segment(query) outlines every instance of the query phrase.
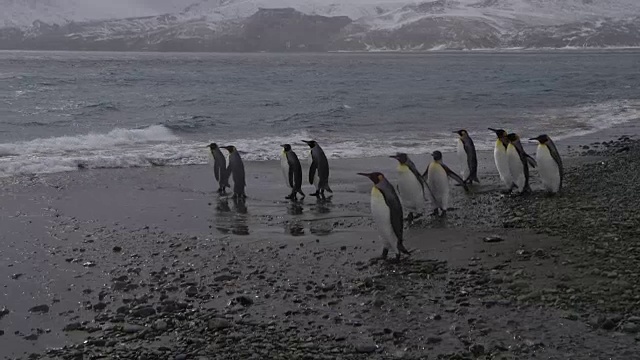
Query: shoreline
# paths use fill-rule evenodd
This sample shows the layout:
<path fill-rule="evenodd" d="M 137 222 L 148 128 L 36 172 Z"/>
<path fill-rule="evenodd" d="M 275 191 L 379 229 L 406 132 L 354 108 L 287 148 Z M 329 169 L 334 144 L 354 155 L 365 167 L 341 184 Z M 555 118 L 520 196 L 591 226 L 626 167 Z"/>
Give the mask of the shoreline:
<path fill-rule="evenodd" d="M 599 357 L 632 359 L 639 341 L 640 317 L 639 248 L 632 245 L 640 219 L 633 210 L 635 196 L 620 179 L 630 179 L 640 151 L 639 141 L 622 139 L 606 146 L 583 143 L 564 152 L 567 170 L 566 190 L 560 197 L 502 197 L 490 152 L 479 153 L 482 184 L 469 196 L 452 186 L 452 210 L 446 220 L 422 218 L 407 231 L 407 247 L 417 250 L 409 260 L 400 264 L 370 263 L 380 250 L 368 211 L 369 183 L 350 174 L 382 165 L 387 173 L 395 169 L 395 160 L 379 158 L 335 160 L 331 162 L 334 197 L 325 203 L 308 197 L 302 204 L 291 204 L 282 198 L 288 193 L 276 162 L 249 162 L 246 208 L 216 197 L 210 168 L 204 165 L 80 171 L 0 180 L 4 190 L 0 198 L 3 230 L 0 267 L 5 280 L 0 305 L 0 331 L 0 354 L 4 358 L 55 358 L 89 356 L 178 359 L 247 358 L 375 359 L 428 357 L 454 359 L 488 356 L 509 359 L 545 356 L 552 359 Z M 453 169 L 457 165 L 453 153 L 444 158 Z M 422 168 L 428 155 L 412 158 Z M 625 130 L 621 128 L 610 131 L 608 139 Z M 499 242 L 484 242 L 487 237 L 499 237 Z M 532 187 L 540 186 L 534 170 Z M 608 204 L 615 199 L 618 209 Z"/>

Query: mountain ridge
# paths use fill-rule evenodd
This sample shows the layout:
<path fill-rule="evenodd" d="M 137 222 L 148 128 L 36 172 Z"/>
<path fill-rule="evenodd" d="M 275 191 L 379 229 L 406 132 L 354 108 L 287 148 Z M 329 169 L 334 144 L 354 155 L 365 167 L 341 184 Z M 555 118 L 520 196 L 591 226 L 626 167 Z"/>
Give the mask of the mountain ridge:
<path fill-rule="evenodd" d="M 0 49 L 57 50 L 168 51 L 227 51 L 236 52 L 275 51 L 416 51 L 520 48 L 611 47 L 640 47 L 640 4 L 630 0 L 577 0 L 559 1 L 537 0 L 450 0 L 416 1 L 389 0 L 385 1 L 353 0 L 349 3 L 336 3 L 325 0 L 314 0 L 302 3 L 295 0 L 202 0 L 191 3 L 178 12 L 107 20 L 99 19 L 53 23 L 37 20 L 28 26 L 0 26 Z M 274 5 L 298 5 L 278 7 Z"/>

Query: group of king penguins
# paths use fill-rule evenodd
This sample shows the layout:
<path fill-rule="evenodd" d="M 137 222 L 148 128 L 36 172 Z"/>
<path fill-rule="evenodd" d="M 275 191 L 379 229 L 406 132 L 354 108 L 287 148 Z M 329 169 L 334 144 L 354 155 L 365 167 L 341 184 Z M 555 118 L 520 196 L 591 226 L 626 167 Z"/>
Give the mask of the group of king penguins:
<path fill-rule="evenodd" d="M 460 164 L 460 176 L 444 163 L 441 151 L 432 152 L 432 160 L 423 173 L 419 172 L 413 162 L 406 153 L 398 153 L 390 156 L 398 161 L 398 181 L 395 188 L 382 172 L 357 173 L 370 179 L 373 183 L 371 194 L 371 211 L 383 242 L 382 259 L 387 259 L 389 251 L 393 250 L 398 260 L 402 254 L 411 254 L 403 245 L 404 220 L 410 223 L 419 217 L 426 201 L 431 203 L 434 216 L 445 216 L 449 202 L 449 177 L 455 181 L 467 191 L 474 182 L 479 184 L 477 155 L 474 143 L 468 132 L 464 129 L 453 132 L 458 134 L 457 145 L 457 153 Z M 518 134 L 508 133 L 504 130 L 488 128 L 497 136 L 493 152 L 495 164 L 502 182 L 506 187 L 506 193 L 524 194 L 530 192 L 530 167 L 537 168 L 544 188 L 549 194 L 555 194 L 560 191 L 563 179 L 563 167 L 560 155 L 553 141 L 545 134 L 530 139 L 538 142 L 535 159 L 525 152 Z M 233 199 L 246 199 L 244 166 L 237 149 L 233 146 L 220 147 L 214 142 L 208 146 L 213 157 L 214 174 L 219 186 L 218 193 L 224 194 L 229 186 L 229 177 L 233 179 Z M 309 183 L 314 185 L 316 192 L 310 195 L 325 199 L 325 192 L 333 193 L 329 185 L 329 165 L 326 155 L 318 143 L 313 140 L 303 140 L 310 148 Z M 286 199 L 297 200 L 297 195 L 306 196 L 302 190 L 303 173 L 301 164 L 290 144 L 282 144 L 281 167 L 287 186 L 292 190 Z M 229 153 L 228 167 L 225 158 L 220 149 L 226 149 Z M 408 217 L 404 217 L 403 207 L 408 211 Z"/>

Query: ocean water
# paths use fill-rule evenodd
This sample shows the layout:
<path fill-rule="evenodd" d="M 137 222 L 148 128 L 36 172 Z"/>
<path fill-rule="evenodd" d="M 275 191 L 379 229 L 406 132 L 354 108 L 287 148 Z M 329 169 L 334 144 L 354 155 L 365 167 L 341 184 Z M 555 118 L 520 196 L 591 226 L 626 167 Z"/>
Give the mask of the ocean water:
<path fill-rule="evenodd" d="M 0 52 L 0 176 L 70 171 L 86 168 L 108 168 L 197 164 L 208 162 L 207 143 L 234 144 L 248 160 L 277 159 L 281 143 L 290 142 L 303 158 L 307 156 L 302 139 L 317 139 L 331 158 L 350 158 L 385 155 L 401 151 L 413 154 L 455 149 L 455 129 L 466 128 L 472 135 L 478 149 L 490 149 L 494 139 L 486 127 L 501 127 L 530 138 L 545 132 L 557 140 L 574 138 L 640 119 L 640 51 L 509 52 L 505 53 L 467 52 L 408 54 L 188 54 L 44 52 Z"/>

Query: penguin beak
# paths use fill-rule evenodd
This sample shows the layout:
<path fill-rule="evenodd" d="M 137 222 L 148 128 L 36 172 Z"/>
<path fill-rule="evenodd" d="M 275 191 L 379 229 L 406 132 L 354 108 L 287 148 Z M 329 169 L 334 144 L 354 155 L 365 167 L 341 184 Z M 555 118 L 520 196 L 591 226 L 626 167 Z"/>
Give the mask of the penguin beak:
<path fill-rule="evenodd" d="M 497 129 L 489 128 L 487 129 L 496 133 L 499 131 Z"/>
<path fill-rule="evenodd" d="M 283 148 L 286 146 L 283 144 L 282 144 L 279 146 Z"/>
<path fill-rule="evenodd" d="M 359 175 L 369 177 L 370 174 L 366 173 L 356 173 Z"/>
<path fill-rule="evenodd" d="M 392 155 L 388 157 L 398 160 L 398 156 L 396 155 Z"/>
<path fill-rule="evenodd" d="M 301 141 L 305 143 L 305 144 L 309 144 L 310 142 L 311 141 L 303 140 Z"/>

